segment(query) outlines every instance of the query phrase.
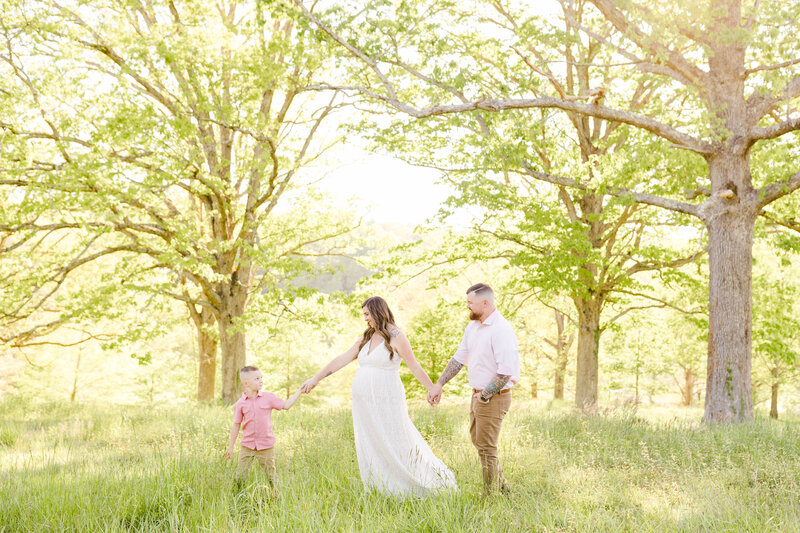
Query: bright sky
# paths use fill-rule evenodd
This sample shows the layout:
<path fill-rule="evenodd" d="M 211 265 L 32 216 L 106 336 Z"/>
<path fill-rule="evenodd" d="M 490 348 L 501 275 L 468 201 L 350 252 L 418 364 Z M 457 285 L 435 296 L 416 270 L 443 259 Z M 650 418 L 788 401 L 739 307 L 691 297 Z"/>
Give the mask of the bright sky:
<path fill-rule="evenodd" d="M 413 166 L 393 157 L 371 154 L 352 146 L 339 154 L 341 165 L 329 171 L 329 174 L 317 185 L 323 190 L 328 192 L 344 204 L 351 198 L 359 198 L 358 205 L 363 204 L 363 210 L 358 210 L 377 223 L 395 223 L 407 225 L 419 225 L 437 212 L 441 203 L 450 195 L 450 188 L 437 182 L 439 171 Z"/>

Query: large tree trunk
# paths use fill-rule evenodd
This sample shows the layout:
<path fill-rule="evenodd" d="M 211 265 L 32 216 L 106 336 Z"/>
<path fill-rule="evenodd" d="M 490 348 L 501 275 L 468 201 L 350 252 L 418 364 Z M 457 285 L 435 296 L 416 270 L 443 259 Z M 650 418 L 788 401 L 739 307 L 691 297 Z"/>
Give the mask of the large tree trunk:
<path fill-rule="evenodd" d="M 709 160 L 713 203 L 706 214 L 706 224 L 709 242 L 709 318 L 707 380 L 704 421 L 711 424 L 744 421 L 753 419 L 751 371 L 752 324 L 752 249 L 755 220 L 758 213 L 758 193 L 750 187 L 749 159 L 744 151 L 738 154 L 723 154 Z"/>
<path fill-rule="evenodd" d="M 564 384 L 568 359 L 568 352 L 574 337 L 566 338 L 566 326 L 565 315 L 558 310 L 554 310 L 557 329 L 557 340 L 554 346 L 556 351 L 554 374 L 554 399 L 564 400 Z"/>
<path fill-rule="evenodd" d="M 221 307 L 218 318 L 221 353 L 222 387 L 222 401 L 227 404 L 232 404 L 237 400 L 242 391 L 238 375 L 239 370 L 246 365 L 246 343 L 245 332 L 236 327 L 239 319 L 243 316 L 248 296 L 246 288 L 238 283 L 236 274 L 233 274 L 231 284 L 225 284 L 222 289 L 221 299 Z"/>
<path fill-rule="evenodd" d="M 216 337 L 210 332 L 210 328 L 214 325 L 215 317 L 213 310 L 205 306 L 196 306 L 192 303 L 186 303 L 197 334 L 198 346 L 198 364 L 197 401 L 212 401 L 214 397 L 216 374 L 216 356 L 218 345 Z"/>
<path fill-rule="evenodd" d="M 600 324 L 601 312 L 604 298 L 598 287 L 599 271 L 598 265 L 588 261 L 577 272 L 578 280 L 584 285 L 583 294 L 573 298 L 578 313 L 578 337 L 576 371 L 576 407 L 585 412 L 594 412 L 597 406 L 598 390 Z M 603 245 L 604 228 L 602 221 L 603 199 L 602 195 L 586 193 L 581 197 L 580 202 L 586 228 L 586 237 L 594 250 L 600 250 Z M 585 161 L 589 161 L 588 152 L 582 148 L 582 156 Z"/>
<path fill-rule="evenodd" d="M 215 390 L 217 355 L 218 343 L 216 338 L 209 329 L 214 323 L 215 318 L 212 310 L 204 307 L 200 314 L 200 322 L 196 327 L 198 342 L 198 366 L 197 401 L 212 401 L 214 398 Z"/>
<path fill-rule="evenodd" d="M 578 334 L 576 380 L 576 406 L 583 411 L 591 412 L 596 408 L 598 393 L 598 358 L 599 348 L 601 303 L 595 299 L 576 299 L 576 305 L 579 317 Z"/>
<path fill-rule="evenodd" d="M 718 123 L 717 130 L 724 143 L 714 155 L 707 157 L 712 197 L 704 204 L 703 213 L 708 234 L 709 280 L 709 299 L 708 368 L 704 422 L 711 424 L 745 421 L 753 419 L 751 371 L 752 325 L 752 248 L 755 220 L 760 209 L 758 193 L 752 186 L 747 135 L 751 121 L 744 95 L 744 78 L 741 73 L 745 63 L 746 44 L 744 39 L 730 37 L 731 31 L 741 28 L 741 2 L 737 0 L 714 0 L 711 7 L 720 31 L 710 38 L 708 92 L 711 109 Z"/>

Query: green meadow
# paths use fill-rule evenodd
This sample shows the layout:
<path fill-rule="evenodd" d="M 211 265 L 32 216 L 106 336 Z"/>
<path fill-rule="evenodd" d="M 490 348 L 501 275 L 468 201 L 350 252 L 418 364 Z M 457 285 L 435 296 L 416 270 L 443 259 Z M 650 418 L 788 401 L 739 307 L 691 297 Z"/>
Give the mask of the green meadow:
<path fill-rule="evenodd" d="M 800 532 L 800 0 L 623 0 L 226 0 L 222 1 L 0 0 L 0 488 L 0 533 L 49 532 Z M 359 474 L 349 405 L 355 363 L 331 375 L 324 367 L 361 339 L 372 343 L 384 338 L 406 362 L 400 373 L 415 424 L 437 456 L 454 471 L 459 489 L 419 498 L 395 498 L 364 490 Z M 319 372 L 326 384 L 275 416 L 278 490 L 256 471 L 244 485 L 234 481 L 237 459 L 225 460 L 244 365 L 259 367 L 266 389 L 287 398 Z M 479 462 L 468 433 L 468 397 L 473 387 L 489 389 L 475 363 L 498 376 L 513 375 L 514 403 L 501 432 L 500 459 L 512 493 L 484 497 Z M 407 339 L 424 374 L 438 381 L 456 352 L 473 367 L 447 382 L 445 402 L 432 408 L 424 400 L 428 383 L 405 348 Z M 474 344 L 469 321 L 492 325 L 495 306 L 516 334 L 486 328 Z M 392 313 L 365 306 L 376 295 Z"/>
<path fill-rule="evenodd" d="M 800 433 L 796 418 L 776 421 L 759 417 L 752 424 L 710 428 L 699 424 L 700 410 L 610 410 L 589 418 L 574 413 L 569 405 L 517 400 L 503 427 L 500 458 L 513 489 L 511 496 L 482 497 L 477 457 L 467 435 L 467 404 L 456 399 L 435 408 L 416 403 L 409 409 L 416 425 L 435 451 L 456 473 L 459 490 L 422 499 L 393 499 L 363 490 L 358 473 L 349 408 L 314 408 L 299 402 L 291 411 L 275 413 L 280 488 L 276 497 L 267 490 L 264 479 L 254 474 L 241 491 L 232 480 L 236 462 L 223 459 L 232 415 L 229 407 L 186 403 L 175 408 L 31 402 L 18 396 L 0 401 L 0 531 L 354 531 L 800 531 Z"/>

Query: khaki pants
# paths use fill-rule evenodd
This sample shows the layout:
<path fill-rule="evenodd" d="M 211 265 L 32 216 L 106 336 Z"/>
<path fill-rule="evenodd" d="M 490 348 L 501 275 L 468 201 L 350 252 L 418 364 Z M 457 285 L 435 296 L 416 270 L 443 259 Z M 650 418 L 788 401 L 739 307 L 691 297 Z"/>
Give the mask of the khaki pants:
<path fill-rule="evenodd" d="M 237 468 L 236 477 L 239 482 L 245 481 L 249 473 L 250 467 L 254 460 L 258 462 L 262 469 L 267 474 L 270 483 L 273 487 L 277 487 L 277 474 L 275 466 L 274 448 L 259 450 L 255 450 L 242 446 L 240 449 L 238 466 Z"/>
<path fill-rule="evenodd" d="M 470 412 L 470 434 L 472 441 L 478 452 L 481 464 L 485 492 L 489 493 L 498 488 L 505 488 L 506 484 L 498 458 L 498 448 L 499 438 L 502 422 L 511 405 L 511 392 L 509 391 L 494 395 L 487 404 L 479 402 L 476 394 L 472 398 Z"/>

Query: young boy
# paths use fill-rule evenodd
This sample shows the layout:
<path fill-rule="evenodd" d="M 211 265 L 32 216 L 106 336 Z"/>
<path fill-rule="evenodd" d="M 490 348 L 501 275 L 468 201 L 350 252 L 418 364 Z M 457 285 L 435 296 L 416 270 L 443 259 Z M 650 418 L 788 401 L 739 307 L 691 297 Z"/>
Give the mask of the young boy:
<path fill-rule="evenodd" d="M 242 435 L 238 466 L 236 476 L 239 485 L 247 478 L 253 460 L 257 460 L 267 475 L 273 488 L 277 486 L 277 477 L 274 459 L 275 438 L 271 418 L 271 409 L 288 409 L 294 404 L 301 392 L 300 389 L 285 402 L 272 392 L 260 391 L 263 385 L 262 373 L 258 368 L 251 366 L 244 366 L 239 373 L 245 391 L 234 407 L 234 419 L 226 459 L 230 459 L 241 426 Z"/>

